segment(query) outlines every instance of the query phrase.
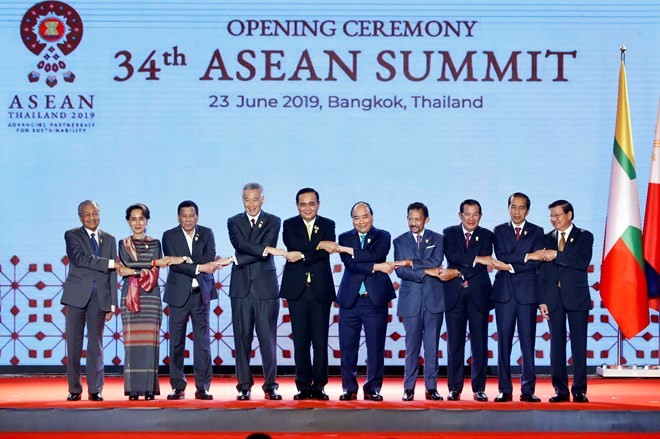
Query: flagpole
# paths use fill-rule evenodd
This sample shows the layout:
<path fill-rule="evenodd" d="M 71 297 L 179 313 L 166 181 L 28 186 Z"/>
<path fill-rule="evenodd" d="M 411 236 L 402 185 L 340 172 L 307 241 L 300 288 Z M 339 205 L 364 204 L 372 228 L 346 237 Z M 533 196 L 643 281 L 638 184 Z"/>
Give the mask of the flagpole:
<path fill-rule="evenodd" d="M 617 324 L 617 361 L 615 367 L 620 368 L 624 365 L 622 363 L 623 361 L 623 334 L 619 326 Z M 621 57 L 621 61 L 625 66 L 625 56 L 626 48 L 623 44 L 620 49 Z"/>
<path fill-rule="evenodd" d="M 660 377 L 660 367 L 649 366 L 623 365 L 624 359 L 623 355 L 624 337 L 633 337 L 646 327 L 649 323 L 647 286 L 645 274 L 642 230 L 639 212 L 637 184 L 625 69 L 625 56 L 626 48 L 623 44 L 620 49 L 621 63 L 619 74 L 619 81 L 613 155 L 603 257 L 601 269 L 600 293 L 602 301 L 617 324 L 616 349 L 616 364 L 610 365 L 604 364 L 596 369 L 596 373 L 604 377 Z M 621 270 L 628 274 L 623 277 Z"/>

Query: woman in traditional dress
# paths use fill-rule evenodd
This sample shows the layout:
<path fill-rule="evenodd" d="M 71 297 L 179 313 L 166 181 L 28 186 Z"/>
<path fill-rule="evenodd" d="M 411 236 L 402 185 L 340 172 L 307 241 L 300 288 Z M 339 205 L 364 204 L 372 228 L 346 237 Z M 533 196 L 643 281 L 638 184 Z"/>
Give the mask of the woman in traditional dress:
<path fill-rule="evenodd" d="M 161 246 L 159 241 L 146 235 L 146 227 L 151 214 L 145 204 L 133 204 L 126 209 L 126 220 L 134 234 L 118 242 L 121 264 L 117 271 L 124 278 L 121 297 L 121 312 L 125 350 L 124 385 L 125 394 L 132 400 L 136 400 L 143 394 L 146 400 L 153 400 L 155 396 L 160 394 L 158 376 L 160 331 L 162 318 L 162 308 L 159 283 L 159 267 L 166 267 L 172 262 L 171 258 L 162 258 Z"/>

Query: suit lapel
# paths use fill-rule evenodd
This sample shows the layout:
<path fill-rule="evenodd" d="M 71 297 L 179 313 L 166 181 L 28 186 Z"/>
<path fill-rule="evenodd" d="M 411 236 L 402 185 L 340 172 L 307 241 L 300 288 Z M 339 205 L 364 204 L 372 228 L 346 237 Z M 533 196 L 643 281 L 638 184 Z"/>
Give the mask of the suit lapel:
<path fill-rule="evenodd" d="M 89 254 L 93 254 L 94 252 L 91 244 L 90 237 L 84 227 L 81 227 L 79 232 L 81 239 L 83 239 L 84 244 L 87 248 Z"/>
<path fill-rule="evenodd" d="M 565 248 L 573 245 L 573 241 L 579 237 L 580 231 L 574 224 L 572 229 L 571 232 L 566 238 Z"/>
<path fill-rule="evenodd" d="M 103 255 L 104 245 L 104 241 L 102 231 L 99 229 L 97 229 L 96 236 L 97 241 L 98 239 L 99 251 L 99 256 Z M 90 247 L 91 245 L 91 240 L 90 242 Z"/>

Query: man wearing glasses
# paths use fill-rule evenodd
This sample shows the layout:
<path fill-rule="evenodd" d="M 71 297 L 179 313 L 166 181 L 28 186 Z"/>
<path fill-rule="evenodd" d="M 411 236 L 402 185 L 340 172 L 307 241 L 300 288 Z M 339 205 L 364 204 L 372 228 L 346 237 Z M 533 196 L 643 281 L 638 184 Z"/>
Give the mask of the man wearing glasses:
<path fill-rule="evenodd" d="M 589 402 L 587 395 L 587 371 L 586 366 L 587 344 L 587 330 L 589 311 L 592 306 L 587 276 L 587 272 L 592 256 L 594 237 L 589 231 L 575 227 L 572 221 L 574 217 L 573 205 L 565 200 L 557 200 L 548 206 L 553 230 L 544 236 L 544 248 L 529 255 L 528 259 L 543 261 L 539 270 L 540 298 L 539 308 L 544 318 L 549 321 L 551 350 L 551 370 L 552 382 L 556 395 L 550 398 L 549 402 L 568 402 L 572 392 L 574 402 L 581 403 Z M 567 319 L 570 335 L 571 350 L 574 370 L 573 383 L 569 394 L 566 351 Z"/>

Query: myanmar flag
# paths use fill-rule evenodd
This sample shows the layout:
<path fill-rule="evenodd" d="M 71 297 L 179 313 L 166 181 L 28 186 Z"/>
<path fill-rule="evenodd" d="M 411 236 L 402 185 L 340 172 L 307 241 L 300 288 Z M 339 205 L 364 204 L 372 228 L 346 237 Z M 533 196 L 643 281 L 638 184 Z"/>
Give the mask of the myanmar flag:
<path fill-rule="evenodd" d="M 660 193 L 660 100 L 659 102 L 651 162 L 651 168 L 646 205 L 644 228 L 644 256 L 646 264 L 646 276 L 648 287 L 649 306 L 656 310 L 660 310 Z"/>
<path fill-rule="evenodd" d="M 648 294 L 645 277 L 639 204 L 631 125 L 629 111 L 625 66 L 623 60 L 620 67 L 617 112 L 610 185 L 609 199 L 600 286 L 600 292 L 603 302 L 618 325 L 623 335 L 627 338 L 634 337 L 649 324 Z"/>

